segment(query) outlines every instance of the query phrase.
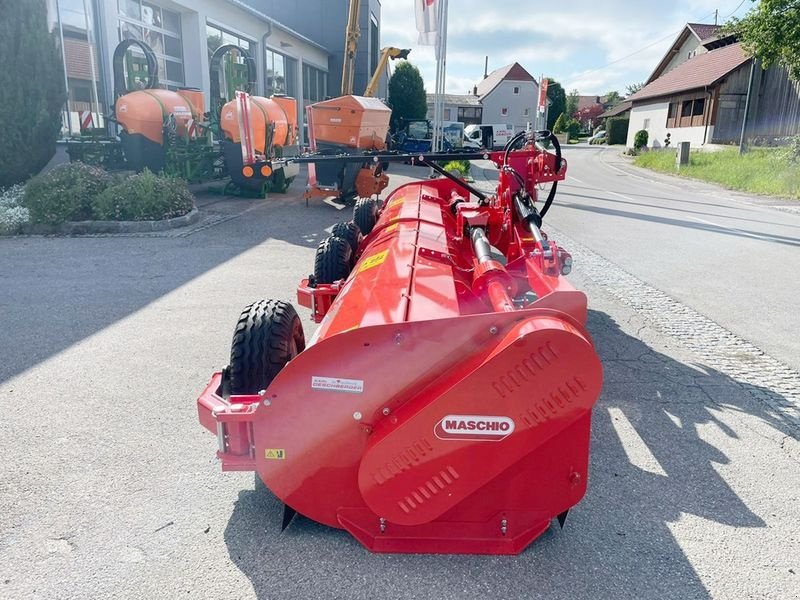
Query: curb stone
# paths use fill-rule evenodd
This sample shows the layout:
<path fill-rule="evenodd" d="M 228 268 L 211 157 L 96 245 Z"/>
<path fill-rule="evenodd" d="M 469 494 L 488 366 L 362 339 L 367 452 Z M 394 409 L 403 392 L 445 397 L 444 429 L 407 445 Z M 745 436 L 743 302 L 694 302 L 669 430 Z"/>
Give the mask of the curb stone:
<path fill-rule="evenodd" d="M 189 213 L 175 218 L 153 221 L 90 221 L 68 222 L 57 225 L 35 224 L 26 225 L 22 230 L 22 235 L 85 235 L 119 233 L 131 234 L 136 233 L 158 232 L 183 227 L 197 223 L 200 219 L 201 215 L 200 211 L 195 206 Z"/>

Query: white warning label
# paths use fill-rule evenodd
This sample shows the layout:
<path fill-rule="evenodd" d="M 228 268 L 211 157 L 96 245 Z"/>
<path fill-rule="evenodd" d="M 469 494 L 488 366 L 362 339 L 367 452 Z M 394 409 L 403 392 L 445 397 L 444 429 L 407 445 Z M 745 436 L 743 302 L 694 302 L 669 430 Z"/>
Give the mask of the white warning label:
<path fill-rule="evenodd" d="M 312 389 L 330 391 L 352 393 L 363 393 L 364 381 L 362 380 L 334 378 L 330 377 L 312 376 L 311 385 Z"/>

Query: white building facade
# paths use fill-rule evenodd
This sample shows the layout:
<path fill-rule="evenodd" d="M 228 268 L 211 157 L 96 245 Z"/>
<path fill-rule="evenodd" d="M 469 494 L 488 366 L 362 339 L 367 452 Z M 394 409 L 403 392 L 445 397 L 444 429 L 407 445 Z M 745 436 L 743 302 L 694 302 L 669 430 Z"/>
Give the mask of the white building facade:
<path fill-rule="evenodd" d="M 244 48 L 254 57 L 257 66 L 256 95 L 282 93 L 299 99 L 298 124 L 302 132 L 305 113 L 302 106 L 324 99 L 328 94 L 328 49 L 237 0 L 48 0 L 48 10 L 53 28 L 61 42 L 65 81 L 68 97 L 64 113 L 64 135 L 76 135 L 80 129 L 80 113 L 90 110 L 96 125 L 103 125 L 113 106 L 113 53 L 120 41 L 132 38 L 143 42 L 152 48 L 157 58 L 160 86 L 171 89 L 196 88 L 204 91 L 208 107 L 210 84 L 209 60 L 212 49 L 222 44 L 234 44 Z"/>

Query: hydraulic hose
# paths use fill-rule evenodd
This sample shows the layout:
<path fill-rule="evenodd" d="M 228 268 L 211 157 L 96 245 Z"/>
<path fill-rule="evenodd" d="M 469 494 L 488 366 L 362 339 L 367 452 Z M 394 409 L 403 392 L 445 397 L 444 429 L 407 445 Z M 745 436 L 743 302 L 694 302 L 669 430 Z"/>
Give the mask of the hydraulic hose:
<path fill-rule="evenodd" d="M 217 118 L 220 109 L 224 103 L 221 99 L 219 74 L 221 63 L 223 56 L 233 51 L 239 52 L 243 57 L 248 73 L 248 80 L 245 91 L 249 94 L 252 94 L 256 86 L 257 73 L 255 61 L 248 51 L 238 45 L 232 44 L 226 44 L 221 46 L 212 54 L 209 65 L 210 77 L 210 93 L 212 114 Z"/>
<path fill-rule="evenodd" d="M 158 85 L 158 64 L 153 50 L 145 43 L 139 40 L 131 39 L 127 39 L 122 41 L 115 49 L 112 60 L 114 80 L 114 98 L 115 100 L 121 96 L 134 90 L 128 89 L 124 69 L 124 60 L 127 50 L 132 46 L 137 46 L 144 53 L 147 64 L 148 79 L 145 89 L 155 89 Z"/>

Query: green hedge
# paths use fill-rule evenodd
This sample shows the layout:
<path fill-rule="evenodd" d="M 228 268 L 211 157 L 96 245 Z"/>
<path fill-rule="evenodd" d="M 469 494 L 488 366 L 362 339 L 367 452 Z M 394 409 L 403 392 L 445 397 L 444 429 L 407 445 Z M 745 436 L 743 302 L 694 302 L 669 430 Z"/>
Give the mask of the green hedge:
<path fill-rule="evenodd" d="M 57 166 L 45 174 L 37 175 L 26 184 L 23 204 L 30 212 L 30 218 L 32 223 L 58 224 L 68 221 L 78 221 L 92 219 L 92 200 L 112 183 L 112 177 L 103 169 L 78 162 L 73 162 Z"/>
<path fill-rule="evenodd" d="M 108 187 L 91 202 L 95 219 L 136 221 L 169 219 L 187 214 L 194 206 L 193 197 L 184 180 L 175 178 L 159 176 L 146 169 L 142 173 L 138 173 Z"/>
<path fill-rule="evenodd" d="M 629 120 L 627 118 L 617 117 L 609 117 L 606 122 L 608 145 L 619 144 L 626 144 L 628 131 Z"/>
<path fill-rule="evenodd" d="M 113 177 L 103 169 L 77 162 L 61 165 L 30 180 L 26 186 L 22 204 L 29 210 L 31 222 L 55 225 L 70 221 L 99 220 L 161 220 L 183 215 L 191 211 L 194 205 L 193 197 L 184 180 L 156 175 L 148 170 L 134 175 Z"/>

